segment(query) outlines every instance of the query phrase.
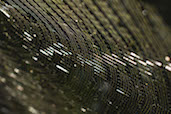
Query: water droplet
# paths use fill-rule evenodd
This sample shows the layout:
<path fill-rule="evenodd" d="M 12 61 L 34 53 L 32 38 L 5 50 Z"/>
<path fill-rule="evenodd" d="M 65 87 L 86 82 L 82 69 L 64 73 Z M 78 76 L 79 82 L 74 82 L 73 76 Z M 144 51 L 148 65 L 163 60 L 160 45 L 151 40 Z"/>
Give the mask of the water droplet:
<path fill-rule="evenodd" d="M 33 33 L 33 37 L 36 37 L 38 35 L 34 34 Z"/>
<path fill-rule="evenodd" d="M 165 59 L 166 61 L 170 61 L 170 57 L 166 56 Z"/>
<path fill-rule="evenodd" d="M 142 13 L 145 17 L 147 14 L 147 10 L 144 9 L 142 12 Z"/>
<path fill-rule="evenodd" d="M 26 60 L 25 62 L 26 64 L 30 64 L 30 62 Z"/>
<path fill-rule="evenodd" d="M 20 72 L 19 69 L 15 68 L 14 71 L 15 73 L 19 73 Z"/>
<path fill-rule="evenodd" d="M 110 100 L 109 102 L 110 106 L 112 103 Z"/>
<path fill-rule="evenodd" d="M 33 73 L 33 70 L 30 70 L 30 73 Z"/>
<path fill-rule="evenodd" d="M 33 56 L 32 59 L 36 61 L 38 60 L 38 58 Z"/>
<path fill-rule="evenodd" d="M 29 106 L 28 109 L 31 113 L 36 114 L 38 114 L 38 111 L 34 108 L 31 106 Z"/>
<path fill-rule="evenodd" d="M 17 85 L 17 89 L 20 91 L 23 91 L 24 89 L 21 85 Z"/>
<path fill-rule="evenodd" d="M 86 112 L 86 109 L 85 108 L 81 108 L 82 113 L 83 112 Z"/>
<path fill-rule="evenodd" d="M 15 79 L 16 77 L 17 76 L 13 73 L 9 73 L 9 75 L 10 77 Z"/>
<path fill-rule="evenodd" d="M 6 79 L 2 77 L 0 77 L 0 81 L 3 83 L 7 82 L 6 81 Z"/>

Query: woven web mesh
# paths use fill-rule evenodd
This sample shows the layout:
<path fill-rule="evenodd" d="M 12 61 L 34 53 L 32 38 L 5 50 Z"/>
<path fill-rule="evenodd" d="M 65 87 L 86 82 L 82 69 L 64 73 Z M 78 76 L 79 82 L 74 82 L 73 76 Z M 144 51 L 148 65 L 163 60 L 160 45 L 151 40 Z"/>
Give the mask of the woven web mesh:
<path fill-rule="evenodd" d="M 61 84 L 67 84 L 82 99 L 80 104 L 85 107 L 80 109 L 83 112 L 87 111 L 90 113 L 93 111 L 100 113 L 144 113 L 169 113 L 171 106 L 170 94 L 171 66 L 169 54 L 171 53 L 170 46 L 171 42 L 169 30 L 164 23 L 159 15 L 150 7 L 148 12 L 144 10 L 146 6 L 142 3 L 135 0 L 60 0 L 7 0 L 1 2 L 0 10 L 8 19 L 11 28 L 7 29 L 8 37 L 15 41 L 21 41 L 21 47 L 31 53 L 33 60 L 49 67 L 49 78 L 47 73 L 46 78 L 51 81 L 40 82 L 42 87 L 47 84 L 55 86 L 57 82 Z M 51 74 L 56 75 L 55 77 L 50 77 Z M 40 76 L 40 80 L 45 78 Z M 17 38 L 12 37 L 17 36 Z"/>

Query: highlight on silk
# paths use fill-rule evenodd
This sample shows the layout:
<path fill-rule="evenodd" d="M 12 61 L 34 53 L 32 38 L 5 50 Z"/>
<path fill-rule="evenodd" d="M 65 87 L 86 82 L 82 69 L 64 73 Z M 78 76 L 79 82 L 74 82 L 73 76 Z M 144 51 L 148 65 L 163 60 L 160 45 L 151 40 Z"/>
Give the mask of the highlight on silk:
<path fill-rule="evenodd" d="M 170 9 L 171 1 L 169 0 L 76 0 L 0 0 L 0 114 L 93 114 L 171 114 L 171 22 Z"/>

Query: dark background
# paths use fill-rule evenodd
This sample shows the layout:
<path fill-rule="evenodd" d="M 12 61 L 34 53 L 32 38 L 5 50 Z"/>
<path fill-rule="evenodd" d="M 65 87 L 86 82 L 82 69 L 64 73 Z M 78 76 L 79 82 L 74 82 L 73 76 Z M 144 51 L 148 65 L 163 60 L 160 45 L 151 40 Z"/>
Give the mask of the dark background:
<path fill-rule="evenodd" d="M 145 2 L 150 3 L 150 4 L 155 6 L 158 10 L 158 11 L 162 16 L 166 23 L 170 26 L 171 26 L 171 0 L 142 0 Z"/>

